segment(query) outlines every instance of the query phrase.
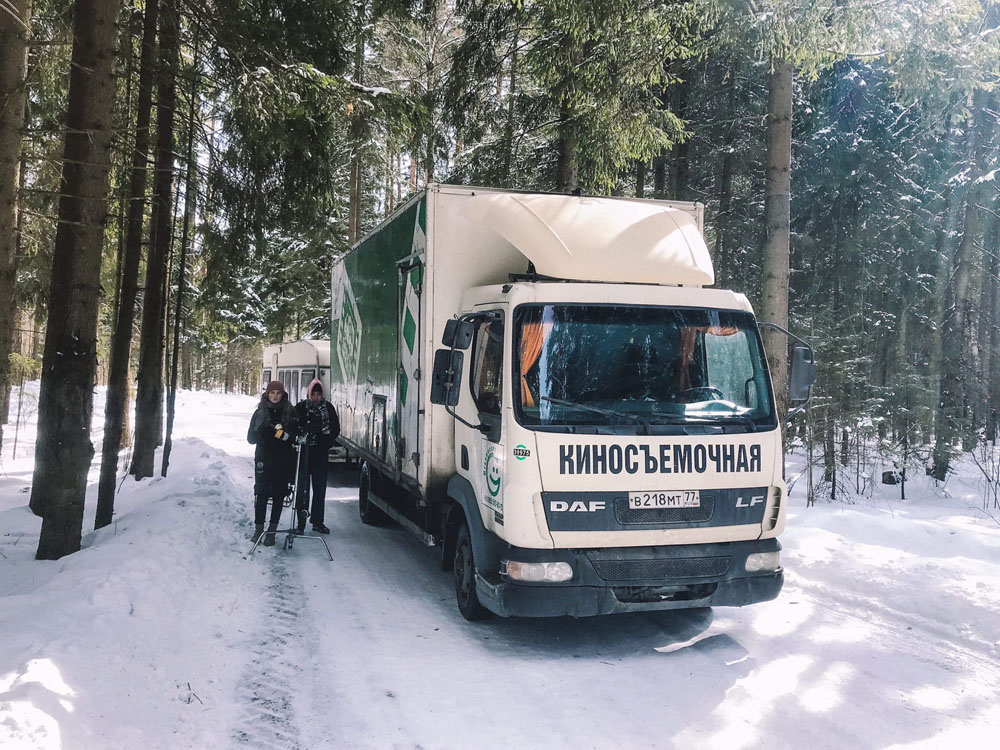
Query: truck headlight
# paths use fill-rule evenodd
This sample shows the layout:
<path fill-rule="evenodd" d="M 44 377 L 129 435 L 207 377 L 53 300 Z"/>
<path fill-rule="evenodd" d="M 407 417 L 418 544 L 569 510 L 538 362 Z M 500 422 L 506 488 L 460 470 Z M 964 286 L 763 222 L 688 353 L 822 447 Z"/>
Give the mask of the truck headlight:
<path fill-rule="evenodd" d="M 744 569 L 748 572 L 777 571 L 780 567 L 780 553 L 777 551 L 771 552 L 753 553 L 747 556 Z"/>
<path fill-rule="evenodd" d="M 529 563 L 514 561 L 507 561 L 506 568 L 507 575 L 513 579 L 528 582 L 564 582 L 572 579 L 573 573 L 571 565 L 566 562 L 549 562 Z"/>

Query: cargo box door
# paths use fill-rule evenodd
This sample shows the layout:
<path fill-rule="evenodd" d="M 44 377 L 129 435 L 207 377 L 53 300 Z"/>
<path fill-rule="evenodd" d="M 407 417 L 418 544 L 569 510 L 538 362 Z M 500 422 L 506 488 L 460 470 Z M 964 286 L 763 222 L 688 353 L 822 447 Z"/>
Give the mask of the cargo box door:
<path fill-rule="evenodd" d="M 424 275 L 424 265 L 420 258 L 411 256 L 398 264 L 399 274 L 399 303 L 400 317 L 398 349 L 397 386 L 397 409 L 398 441 L 396 453 L 396 467 L 402 474 L 417 479 L 420 460 L 421 431 L 419 385 L 421 374 L 420 348 L 422 320 L 420 300 Z"/>

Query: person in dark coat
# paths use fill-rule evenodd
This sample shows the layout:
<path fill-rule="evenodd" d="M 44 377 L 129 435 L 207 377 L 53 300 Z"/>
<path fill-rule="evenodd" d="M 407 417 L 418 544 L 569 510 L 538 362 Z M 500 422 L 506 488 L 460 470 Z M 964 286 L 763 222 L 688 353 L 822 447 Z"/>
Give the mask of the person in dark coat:
<path fill-rule="evenodd" d="M 332 404 L 325 400 L 322 383 L 314 378 L 307 387 L 307 397 L 296 405 L 295 410 L 304 445 L 300 469 L 296 507 L 298 511 L 298 529 L 301 534 L 305 530 L 310 484 L 312 491 L 311 518 L 313 530 L 323 534 L 329 534 L 330 530 L 325 524 L 325 499 L 328 471 L 328 453 L 340 432 L 339 418 Z"/>
<path fill-rule="evenodd" d="M 280 381 L 274 380 L 269 382 L 257 408 L 252 417 L 247 436 L 248 442 L 255 445 L 255 523 L 254 542 L 263 534 L 268 502 L 272 504 L 269 526 L 263 540 L 264 546 L 272 546 L 280 518 L 284 500 L 294 479 L 296 463 L 295 438 L 299 432 L 294 410 Z"/>

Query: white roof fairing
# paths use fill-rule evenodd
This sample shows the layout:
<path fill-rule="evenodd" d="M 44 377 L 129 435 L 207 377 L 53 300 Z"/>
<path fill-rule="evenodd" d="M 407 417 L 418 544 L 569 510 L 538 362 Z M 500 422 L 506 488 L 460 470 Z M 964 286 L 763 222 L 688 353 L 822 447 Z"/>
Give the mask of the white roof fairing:
<path fill-rule="evenodd" d="M 473 196 L 463 203 L 462 213 L 466 219 L 488 226 L 513 245 L 532 262 L 539 274 L 563 279 L 701 286 L 714 284 L 714 271 L 709 253 L 694 215 L 682 209 L 651 201 L 544 194 L 487 193 Z"/>

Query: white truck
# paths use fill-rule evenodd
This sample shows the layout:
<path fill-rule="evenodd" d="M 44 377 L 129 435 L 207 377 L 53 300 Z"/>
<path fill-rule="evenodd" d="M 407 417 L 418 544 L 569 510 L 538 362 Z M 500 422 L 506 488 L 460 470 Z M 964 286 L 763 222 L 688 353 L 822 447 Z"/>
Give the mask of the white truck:
<path fill-rule="evenodd" d="M 786 512 L 782 435 L 759 328 L 745 295 L 707 288 L 715 279 L 704 238 L 701 204 L 516 192 L 433 184 L 401 207 L 336 263 L 332 277 L 331 398 L 339 413 L 344 447 L 360 457 L 359 508 L 362 522 L 376 525 L 391 518 L 442 551 L 442 569 L 453 570 L 458 607 L 470 621 L 487 616 L 579 616 L 657 609 L 749 604 L 777 597 L 783 582 L 778 539 Z M 792 336 L 789 400 L 802 407 L 816 375 L 811 348 Z"/>

